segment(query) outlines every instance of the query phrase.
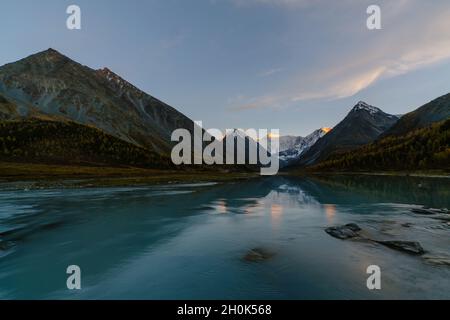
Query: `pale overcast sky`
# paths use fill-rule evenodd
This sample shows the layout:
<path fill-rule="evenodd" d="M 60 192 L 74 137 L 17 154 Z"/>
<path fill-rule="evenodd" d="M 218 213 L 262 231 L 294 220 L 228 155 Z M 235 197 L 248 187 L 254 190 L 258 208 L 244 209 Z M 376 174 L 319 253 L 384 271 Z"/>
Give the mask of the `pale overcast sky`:
<path fill-rule="evenodd" d="M 282 134 L 305 135 L 320 127 L 335 126 L 358 100 L 363 100 L 393 114 L 404 113 L 450 91 L 450 0 L 339 0 L 129 0 L 125 1 L 113 0 L 2 0 L 0 14 L 0 38 L 2 42 L 0 65 L 20 59 L 31 54 L 51 47 L 79 62 L 94 68 L 107 67 L 150 94 L 170 104 L 194 120 L 203 120 L 205 127 L 226 128 L 279 128 Z M 82 30 L 69 31 L 66 27 L 66 7 L 71 4 L 80 5 L 82 12 Z M 366 26 L 367 6 L 378 3 L 382 11 L 382 30 L 368 30 Z"/>

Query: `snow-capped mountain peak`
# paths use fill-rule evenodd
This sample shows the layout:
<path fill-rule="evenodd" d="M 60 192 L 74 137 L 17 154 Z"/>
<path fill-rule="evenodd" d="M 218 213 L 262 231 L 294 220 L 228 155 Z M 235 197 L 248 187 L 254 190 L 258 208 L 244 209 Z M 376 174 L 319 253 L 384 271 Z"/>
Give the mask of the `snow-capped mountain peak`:
<path fill-rule="evenodd" d="M 362 111 L 360 110 L 366 111 L 373 115 L 379 112 L 383 112 L 380 109 L 371 105 L 370 105 L 363 101 L 359 101 L 354 107 L 352 110 L 353 111 Z"/>
<path fill-rule="evenodd" d="M 288 163 L 299 158 L 302 154 L 308 150 L 321 138 L 331 131 L 331 128 L 322 128 L 315 131 L 309 135 L 305 137 L 298 137 L 298 143 L 293 147 L 287 150 L 280 152 L 279 155 L 280 160 L 284 161 L 284 162 Z"/>

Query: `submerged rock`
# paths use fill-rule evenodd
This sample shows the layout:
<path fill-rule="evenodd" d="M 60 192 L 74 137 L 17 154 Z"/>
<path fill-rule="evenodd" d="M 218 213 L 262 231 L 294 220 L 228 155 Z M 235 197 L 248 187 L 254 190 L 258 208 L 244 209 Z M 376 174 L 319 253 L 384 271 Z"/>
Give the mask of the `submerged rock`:
<path fill-rule="evenodd" d="M 450 216 L 445 216 L 441 215 L 441 216 L 435 218 L 435 219 L 440 220 L 445 222 L 446 221 L 450 221 Z"/>
<path fill-rule="evenodd" d="M 249 251 L 243 258 L 245 261 L 252 262 L 261 262 L 267 260 L 271 258 L 275 255 L 275 253 L 263 248 L 254 248 Z"/>
<path fill-rule="evenodd" d="M 425 251 L 420 244 L 421 243 L 410 241 L 374 241 L 376 242 L 390 248 L 400 251 L 415 255 L 421 255 L 425 253 Z"/>
<path fill-rule="evenodd" d="M 362 230 L 361 229 L 357 224 L 351 223 L 341 226 L 330 227 L 325 229 L 325 232 L 334 237 L 340 239 L 349 239 L 354 238 L 359 236 L 358 232 Z"/>
<path fill-rule="evenodd" d="M 450 257 L 448 256 L 424 256 L 423 258 L 427 263 L 440 266 L 450 266 Z"/>
<path fill-rule="evenodd" d="M 411 223 L 403 223 L 401 226 L 405 228 L 409 228 L 413 226 L 413 224 Z"/>
<path fill-rule="evenodd" d="M 415 208 L 411 209 L 411 212 L 417 214 L 427 215 L 444 214 L 448 214 L 448 210 L 444 209 L 437 209 L 422 207 L 424 208 Z"/>
<path fill-rule="evenodd" d="M 10 247 L 6 241 L 4 241 L 0 240 L 0 251 L 6 251 Z"/>

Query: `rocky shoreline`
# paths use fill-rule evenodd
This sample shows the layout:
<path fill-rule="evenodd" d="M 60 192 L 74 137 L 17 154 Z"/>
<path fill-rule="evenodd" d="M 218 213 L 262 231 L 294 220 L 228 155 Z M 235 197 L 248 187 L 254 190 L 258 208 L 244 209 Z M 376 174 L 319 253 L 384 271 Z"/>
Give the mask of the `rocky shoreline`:
<path fill-rule="evenodd" d="M 408 240 L 388 239 L 383 239 L 380 237 L 371 236 L 368 232 L 355 223 L 349 223 L 343 225 L 333 226 L 325 228 L 325 232 L 331 236 L 341 240 L 347 240 L 368 242 L 384 246 L 384 247 L 411 255 L 420 257 L 427 263 L 439 266 L 450 266 L 450 256 L 438 254 L 434 254 L 432 250 L 424 249 L 420 242 Z M 425 216 L 434 219 L 442 221 L 448 226 L 450 226 L 450 213 L 449 209 L 439 209 L 424 207 L 409 209 L 412 214 Z M 406 228 L 410 228 L 412 224 L 402 224 L 402 227 Z"/>

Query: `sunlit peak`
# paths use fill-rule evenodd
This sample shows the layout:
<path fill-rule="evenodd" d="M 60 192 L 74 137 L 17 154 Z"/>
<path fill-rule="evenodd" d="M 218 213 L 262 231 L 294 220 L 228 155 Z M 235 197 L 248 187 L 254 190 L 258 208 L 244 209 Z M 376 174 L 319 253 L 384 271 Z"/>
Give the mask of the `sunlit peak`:
<path fill-rule="evenodd" d="M 269 133 L 268 136 L 268 138 L 273 139 L 279 139 L 280 137 L 280 135 L 279 134 Z"/>

